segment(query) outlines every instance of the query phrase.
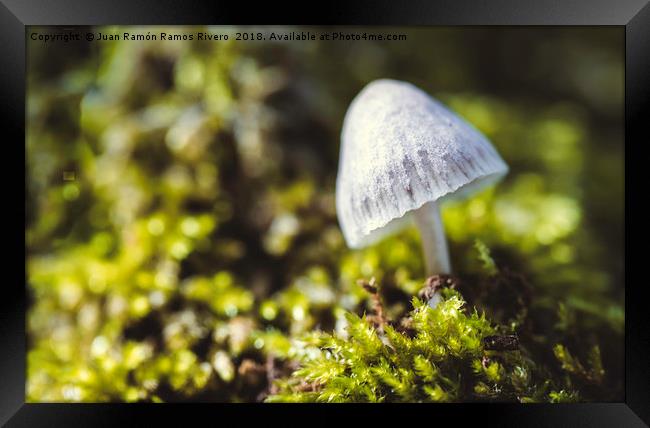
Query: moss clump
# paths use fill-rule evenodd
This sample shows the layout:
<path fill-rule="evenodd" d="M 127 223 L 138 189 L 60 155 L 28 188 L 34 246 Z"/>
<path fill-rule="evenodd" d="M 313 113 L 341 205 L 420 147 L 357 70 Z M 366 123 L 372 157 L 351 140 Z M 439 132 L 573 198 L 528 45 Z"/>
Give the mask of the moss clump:
<path fill-rule="evenodd" d="M 444 288 L 442 301 L 433 309 L 424 301 L 416 297 L 412 299 L 413 309 L 399 322 L 391 322 L 383 317 L 383 309 L 375 305 L 376 314 L 359 316 L 353 313 L 346 313 L 347 326 L 345 334 L 313 333 L 303 342 L 311 352 L 302 352 L 302 365 L 287 378 L 277 381 L 275 393 L 267 398 L 266 402 L 452 402 L 467 401 L 566 402 L 579 400 L 579 393 L 571 388 L 571 380 L 557 382 L 549 378 L 546 368 L 537 365 L 526 347 L 520 348 L 517 336 L 496 334 L 505 326 L 496 326 L 475 309 L 469 309 L 458 291 Z M 598 348 L 594 347 L 590 357 L 590 368 L 586 369 L 568 353 L 562 345 L 555 345 L 555 354 L 565 371 L 597 383 L 601 382 L 604 374 Z"/>
<path fill-rule="evenodd" d="M 352 313 L 347 314 L 347 338 L 325 333 L 317 338 L 316 344 L 320 352 L 305 361 L 303 367 L 296 371 L 288 381 L 280 382 L 282 387 L 279 393 L 268 398 L 267 401 L 358 401 L 371 402 L 394 401 L 454 401 L 463 397 L 467 387 L 462 380 L 464 373 L 471 373 L 473 369 L 472 362 L 477 360 L 480 368 L 480 359 L 483 352 L 482 339 L 495 332 L 485 317 L 475 312 L 467 315 L 463 308 L 464 302 L 458 293 L 454 293 L 433 309 L 417 298 L 412 299 L 414 308 L 409 314 L 411 335 L 387 324 L 378 328 L 364 316 L 360 317 Z M 304 391 L 305 383 L 310 387 L 311 391 Z"/>

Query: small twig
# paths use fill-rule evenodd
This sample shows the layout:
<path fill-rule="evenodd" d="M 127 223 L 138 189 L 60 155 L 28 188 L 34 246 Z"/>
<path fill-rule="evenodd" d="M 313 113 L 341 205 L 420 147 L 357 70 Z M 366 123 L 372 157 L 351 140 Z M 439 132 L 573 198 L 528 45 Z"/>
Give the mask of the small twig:
<path fill-rule="evenodd" d="M 418 297 L 428 302 L 440 289 L 444 288 L 448 288 L 455 289 L 458 285 L 460 281 L 455 277 L 450 275 L 444 274 L 439 274 L 427 278 L 423 287 L 418 294 Z"/>
<path fill-rule="evenodd" d="M 375 277 L 373 277 L 368 281 L 367 281 L 363 279 L 360 279 L 356 282 L 360 285 L 367 291 L 373 295 L 378 293 L 379 289 L 376 283 L 376 281 Z"/>
<path fill-rule="evenodd" d="M 381 328 L 389 322 L 385 314 L 384 308 L 379 291 L 379 287 L 374 276 L 369 281 L 359 280 L 358 282 L 364 289 L 370 293 L 371 297 L 371 306 L 374 314 L 366 317 L 369 321 L 373 322 L 378 328 Z"/>

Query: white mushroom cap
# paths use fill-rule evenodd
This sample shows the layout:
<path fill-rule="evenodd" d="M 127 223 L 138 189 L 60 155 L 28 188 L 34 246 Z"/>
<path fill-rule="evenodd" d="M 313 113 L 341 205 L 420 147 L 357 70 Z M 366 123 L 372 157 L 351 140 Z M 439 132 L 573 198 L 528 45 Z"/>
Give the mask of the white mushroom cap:
<path fill-rule="evenodd" d="M 349 248 L 361 248 L 372 244 L 405 226 L 410 219 L 408 213 L 431 201 L 441 201 L 471 193 L 498 180 L 507 173 L 508 167 L 484 135 L 467 122 L 412 84 L 388 79 L 381 79 L 368 84 L 352 102 L 346 114 L 342 130 L 340 156 L 336 188 L 336 204 L 338 219 Z"/>

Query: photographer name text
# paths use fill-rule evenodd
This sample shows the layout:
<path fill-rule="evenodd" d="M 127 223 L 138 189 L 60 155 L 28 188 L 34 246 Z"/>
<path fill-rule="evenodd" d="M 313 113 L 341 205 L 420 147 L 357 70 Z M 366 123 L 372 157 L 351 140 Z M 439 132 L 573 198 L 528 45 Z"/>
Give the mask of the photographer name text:
<path fill-rule="evenodd" d="M 31 41 L 46 43 L 67 43 L 84 41 L 88 42 L 103 41 L 195 41 L 220 42 L 232 40 L 237 41 L 263 41 L 280 42 L 303 41 L 403 41 L 407 39 L 406 34 L 380 33 L 375 33 L 364 31 L 339 31 L 319 32 L 305 31 L 267 32 L 255 31 L 247 32 L 239 31 L 230 33 L 224 32 L 210 32 L 206 31 L 196 32 L 133 32 L 96 32 L 63 31 L 46 33 L 33 32 L 28 36 Z"/>

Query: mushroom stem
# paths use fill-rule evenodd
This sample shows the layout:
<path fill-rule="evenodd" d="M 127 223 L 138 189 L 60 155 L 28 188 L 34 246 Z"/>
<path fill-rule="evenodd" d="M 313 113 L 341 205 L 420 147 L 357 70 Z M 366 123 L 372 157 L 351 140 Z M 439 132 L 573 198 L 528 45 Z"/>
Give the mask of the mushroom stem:
<path fill-rule="evenodd" d="M 446 239 L 438 205 L 435 201 L 431 201 L 414 211 L 414 220 L 420 233 L 423 248 L 426 270 L 426 274 L 430 276 L 438 274 L 451 274 L 451 267 Z M 437 292 L 429 301 L 430 306 L 434 308 L 441 299 Z"/>

